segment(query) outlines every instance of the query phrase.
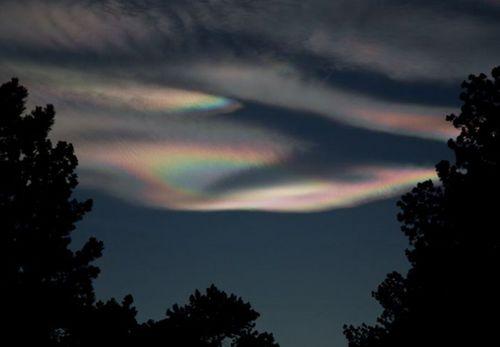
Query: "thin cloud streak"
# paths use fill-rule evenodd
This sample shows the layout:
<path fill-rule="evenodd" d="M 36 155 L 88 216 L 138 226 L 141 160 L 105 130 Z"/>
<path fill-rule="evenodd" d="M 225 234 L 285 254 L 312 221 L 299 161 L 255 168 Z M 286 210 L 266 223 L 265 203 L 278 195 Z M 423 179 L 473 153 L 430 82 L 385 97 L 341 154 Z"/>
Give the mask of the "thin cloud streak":
<path fill-rule="evenodd" d="M 195 210 L 261 210 L 277 212 L 317 212 L 337 208 L 353 207 L 364 203 L 389 197 L 399 193 L 418 182 L 436 178 L 434 170 L 423 168 L 401 167 L 355 167 L 347 172 L 354 176 L 362 173 L 366 178 L 356 182 L 347 182 L 334 177 L 324 177 L 320 179 L 305 179 L 273 186 L 250 189 L 235 192 L 231 192 L 216 198 L 212 201 L 185 207 L 186 209 Z"/>
<path fill-rule="evenodd" d="M 272 67 L 260 66 L 202 64 L 204 65 L 186 67 L 184 77 L 210 90 L 239 99 L 249 100 L 292 109 L 307 111 L 319 114 L 339 122 L 372 130 L 420 137 L 424 138 L 445 140 L 457 133 L 445 121 L 444 116 L 454 110 L 450 108 L 403 104 L 381 100 L 327 86 L 319 81 L 309 80 L 295 72 L 287 69 L 283 72 Z"/>

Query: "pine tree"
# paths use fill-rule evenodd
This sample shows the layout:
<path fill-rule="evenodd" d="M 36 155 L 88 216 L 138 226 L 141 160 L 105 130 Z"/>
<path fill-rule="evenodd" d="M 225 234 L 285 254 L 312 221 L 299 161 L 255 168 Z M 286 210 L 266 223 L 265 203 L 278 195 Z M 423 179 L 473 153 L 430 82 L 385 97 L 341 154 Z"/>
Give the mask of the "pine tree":
<path fill-rule="evenodd" d="M 493 69 L 491 80 L 484 74 L 472 75 L 462 84 L 463 92 L 459 97 L 464 102 L 459 115 L 450 114 L 447 118 L 461 132 L 457 138 L 448 142 L 449 147 L 455 154 L 455 162 L 443 161 L 436 165 L 440 185 L 429 181 L 418 184 L 413 190 L 402 197 L 398 204 L 401 209 L 397 219 L 402 223 L 402 230 L 409 239 L 410 247 L 405 251 L 411 267 L 406 276 L 395 272 L 390 274 L 373 295 L 384 309 L 375 326 L 362 325 L 358 327 L 346 326 L 344 331 L 350 347 L 453 346 L 461 345 L 478 346 L 495 345 L 499 343 L 496 332 L 499 320 L 496 316 L 500 309 L 500 223 L 498 218 L 500 190 L 500 67 Z"/>
<path fill-rule="evenodd" d="M 99 274 L 99 269 L 90 263 L 101 255 L 102 243 L 91 237 L 79 251 L 72 251 L 69 246 L 75 225 L 92 207 L 91 200 L 81 202 L 71 198 L 78 181 L 75 172 L 77 162 L 72 145 L 65 142 L 52 143 L 48 136 L 54 121 L 55 112 L 53 106 L 37 107 L 29 114 L 24 114 L 27 95 L 27 90 L 19 84 L 17 78 L 0 86 L 0 211 L 2 252 L 6 257 L 3 263 L 5 277 L 1 284 L 4 297 L 3 314 L 6 319 L 4 339 L 12 338 L 19 345 L 54 345 L 71 330 L 75 317 L 95 302 L 92 281 Z"/>

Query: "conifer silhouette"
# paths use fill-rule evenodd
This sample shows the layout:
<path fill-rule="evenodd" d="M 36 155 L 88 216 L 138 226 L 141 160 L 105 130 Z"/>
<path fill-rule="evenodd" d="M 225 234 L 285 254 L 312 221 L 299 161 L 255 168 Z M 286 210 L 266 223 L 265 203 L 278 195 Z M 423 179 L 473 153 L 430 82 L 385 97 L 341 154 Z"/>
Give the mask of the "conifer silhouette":
<path fill-rule="evenodd" d="M 474 346 L 484 346 L 498 343 L 497 330 L 499 321 L 496 315 L 500 308 L 500 224 L 498 219 L 500 186 L 500 67 L 492 69 L 492 79 L 483 74 L 472 76 L 462 83 L 463 93 L 459 96 L 463 103 L 459 116 L 452 114 L 446 117 L 460 132 L 457 138 L 448 142 L 449 147 L 455 154 L 455 162 L 441 161 L 436 167 L 440 185 L 427 181 L 419 184 L 410 192 L 404 195 L 398 203 L 401 210 L 397 218 L 402 224 L 402 230 L 409 239 L 410 247 L 405 251 L 411 267 L 405 276 L 396 272 L 389 274 L 373 295 L 384 309 L 375 326 L 362 325 L 358 327 L 346 326 L 344 332 L 350 347 L 453 346 L 463 345 Z"/>

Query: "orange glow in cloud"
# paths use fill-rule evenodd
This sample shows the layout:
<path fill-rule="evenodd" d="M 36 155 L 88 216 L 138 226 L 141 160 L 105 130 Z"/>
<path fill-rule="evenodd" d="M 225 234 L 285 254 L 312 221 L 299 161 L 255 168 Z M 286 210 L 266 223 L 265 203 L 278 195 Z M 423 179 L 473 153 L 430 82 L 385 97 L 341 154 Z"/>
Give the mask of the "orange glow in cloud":
<path fill-rule="evenodd" d="M 443 139 L 453 137 L 458 135 L 458 130 L 453 127 L 451 123 L 446 121 L 444 117 L 435 117 L 424 114 L 410 113 L 400 113 L 389 110 L 385 111 L 378 110 L 358 109 L 354 108 L 353 111 L 362 121 L 370 122 L 374 126 L 387 131 L 417 136 L 427 138 Z"/>

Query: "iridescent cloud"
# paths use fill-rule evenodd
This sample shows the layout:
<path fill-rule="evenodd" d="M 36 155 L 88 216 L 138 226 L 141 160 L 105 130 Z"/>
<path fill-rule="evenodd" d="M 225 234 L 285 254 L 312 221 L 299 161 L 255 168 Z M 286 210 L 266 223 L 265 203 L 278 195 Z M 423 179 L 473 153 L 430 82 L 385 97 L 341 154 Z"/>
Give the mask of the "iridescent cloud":
<path fill-rule="evenodd" d="M 196 91 L 157 85 L 150 83 L 138 82 L 133 79 L 99 75 L 90 71 L 84 72 L 80 70 L 33 64 L 11 63 L 4 63 L 2 71 L 5 75 L 18 76 L 33 90 L 36 101 L 57 102 L 91 106 L 95 108 L 116 109 L 138 112 L 154 112 L 163 115 L 173 114 L 214 113 L 231 112 L 239 108 L 240 104 L 232 99 Z"/>
<path fill-rule="evenodd" d="M 137 202 L 160 208 L 203 211 L 226 210 L 255 210 L 289 212 L 310 212 L 342 207 L 348 207 L 394 195 L 416 182 L 436 177 L 434 170 L 425 168 L 397 166 L 353 166 L 344 171 L 341 178 L 335 175 L 325 175 L 313 178 L 297 174 L 291 179 L 287 179 L 287 175 L 293 174 L 293 168 L 286 165 L 291 154 L 285 150 L 274 150 L 268 146 L 246 145 L 225 146 L 175 143 L 157 144 L 135 144 L 125 148 L 119 145 L 93 148 L 89 146 L 81 153 L 85 163 L 95 170 L 100 170 L 102 174 L 121 175 L 125 181 L 130 180 L 131 184 L 122 181 L 106 182 L 104 188 L 112 191 L 130 201 Z M 217 191 L 210 189 L 214 184 L 254 169 L 265 170 L 278 165 L 284 167 L 282 181 L 248 187 L 227 188 Z M 351 178 L 345 180 L 345 175 Z"/>
<path fill-rule="evenodd" d="M 262 210 L 280 212 L 310 212 L 321 211 L 335 208 L 350 207 L 371 201 L 385 198 L 400 193 L 409 187 L 421 181 L 436 178 L 435 171 L 431 169 L 412 167 L 393 167 L 374 166 L 370 167 L 353 167 L 347 172 L 354 176 L 362 174 L 365 178 L 351 182 L 333 177 L 324 177 L 320 179 L 305 179 L 295 182 L 232 192 L 217 197 L 212 201 L 192 205 L 190 209 L 197 210 Z"/>
<path fill-rule="evenodd" d="M 386 110 L 369 109 L 365 108 L 358 108 L 355 106 L 352 111 L 356 122 L 367 124 L 369 127 L 383 131 L 403 134 L 426 138 L 439 139 L 447 139 L 457 135 L 458 131 L 449 124 L 444 117 L 439 117 L 433 116 L 428 113 L 418 113 L 419 110 L 402 112 L 392 111 L 389 105 Z"/>
<path fill-rule="evenodd" d="M 221 94 L 244 100 L 250 100 L 281 107 L 312 112 L 342 123 L 373 130 L 439 140 L 445 140 L 452 136 L 456 135 L 456 131 L 445 120 L 445 115 L 451 112 L 453 108 L 427 106 L 386 101 L 328 86 L 318 80 L 308 79 L 291 68 L 287 69 L 282 67 L 266 66 L 219 64 L 200 64 L 186 69 L 184 76 L 194 82 L 207 85 Z"/>
<path fill-rule="evenodd" d="M 118 194 L 128 199 L 134 199 L 138 202 L 168 208 L 186 209 L 192 204 L 212 198 L 204 192 L 208 187 L 217 181 L 250 169 L 259 168 L 280 163 L 290 154 L 290 149 L 282 148 L 272 144 L 241 144 L 235 143 L 228 145 L 209 143 L 164 142 L 166 143 L 146 143 L 108 144 L 104 147 L 92 145 L 85 146 L 78 154 L 83 158 L 84 167 L 102 174 L 114 175 L 119 176 L 126 172 L 126 180 L 136 181 L 131 187 L 142 186 L 141 192 L 114 191 Z M 122 182 L 116 182 L 120 187 L 127 186 Z M 134 196 L 129 193 L 140 194 Z M 112 186 L 107 187 L 113 191 Z"/>
<path fill-rule="evenodd" d="M 56 90 L 64 100 L 91 103 L 97 106 L 107 107 L 124 108 L 142 112 L 147 111 L 160 112 L 165 115 L 170 114 L 205 112 L 209 112 L 216 111 L 217 113 L 230 112 L 236 110 L 240 105 L 233 100 L 223 97 L 200 92 L 166 87 L 131 84 L 120 85 L 95 85 L 89 84 L 82 88 L 76 87 Z"/>
<path fill-rule="evenodd" d="M 314 167 L 306 174 L 293 163 L 297 151 L 307 151 L 309 145 L 266 128 L 234 121 L 231 114 L 224 118 L 205 117 L 206 113 L 214 115 L 236 111 L 245 104 L 223 96 L 108 77 L 104 78 L 67 69 L 11 64 L 10 68 L 26 75 L 38 101 L 54 102 L 63 107 L 57 135 L 75 142 L 83 170 L 82 181 L 85 186 L 94 186 L 132 202 L 162 208 L 184 210 L 255 210 L 289 212 L 310 212 L 352 206 L 393 195 L 418 181 L 434 177 L 433 169 L 400 166 L 352 164 L 337 175 L 332 162 L 330 173 L 314 173 Z M 262 68 L 256 69 L 226 67 L 221 70 L 215 65 L 208 75 L 201 70 L 198 77 L 201 82 L 210 76 L 211 88 L 234 96 L 290 108 L 311 111 L 351 125 L 371 129 L 434 138 L 443 138 L 452 134 L 442 119 L 425 114 L 428 109 L 405 105 L 391 104 L 305 82 L 295 76 L 293 70 L 283 69 L 279 73 Z M 224 185 L 219 183 L 234 180 L 253 171 L 259 171 L 264 178 L 257 184 Z M 280 173 L 271 180 L 266 180 L 266 175 L 276 169 Z M 256 82 L 261 88 L 252 88 Z M 223 189 L 213 189 L 215 185 Z"/>
<path fill-rule="evenodd" d="M 379 87 L 373 80 L 370 88 L 356 88 L 339 78 L 333 84 L 319 78 L 322 63 L 332 64 L 332 73 L 352 70 L 370 78 L 405 84 L 438 78 L 449 81 L 487 65 L 498 56 L 495 41 L 498 23 L 480 21 L 472 16 L 458 17 L 413 4 L 407 9 L 391 6 L 380 8 L 359 0 L 350 5 L 343 1 L 317 2 L 305 8 L 295 1 L 291 7 L 280 1 L 254 1 L 250 4 L 218 2 L 203 3 L 150 1 L 146 9 L 137 2 L 114 0 L 105 2 L 47 1 L 5 1 L 0 12 L 0 77 L 18 76 L 29 87 L 33 103 L 54 103 L 59 113 L 53 137 L 73 141 L 80 160 L 82 182 L 136 203 L 171 209 L 216 210 L 314 211 L 351 206 L 393 195 L 418 181 L 434 176 L 434 171 L 426 167 L 428 151 L 416 146 L 438 145 L 437 141 L 423 141 L 401 136 L 387 136 L 379 132 L 443 141 L 456 133 L 444 120 L 444 115 L 454 110 L 435 106 L 436 100 L 415 105 L 401 100 L 416 100 L 373 89 Z M 340 10 L 367 9 L 376 14 L 360 28 L 357 15 L 346 16 Z M 360 139 L 325 140 L 324 132 L 329 129 L 359 135 Z M 364 154 L 364 134 L 371 144 L 380 144 L 376 159 Z M 408 145 L 402 151 L 384 151 L 383 147 L 401 143 Z M 291 124 L 277 124 L 273 111 L 281 121 L 290 109 Z M 470 57 L 457 54 L 470 47 Z M 338 124 L 346 124 L 359 129 L 343 127 Z M 418 25 L 408 25 L 410 18 Z M 414 29 L 425 27 L 428 32 Z"/>
<path fill-rule="evenodd" d="M 444 119 L 444 115 L 452 111 L 448 108 L 405 104 L 380 100 L 326 86 L 318 81 L 307 81 L 289 66 L 283 64 L 274 66 L 224 65 L 217 64 L 189 66 L 180 66 L 183 79 L 230 97 L 152 84 L 140 83 L 130 79 L 115 77 L 104 78 L 91 73 L 84 74 L 78 70 L 15 63 L 8 66 L 12 74 L 26 76 L 31 85 L 38 86 L 35 90 L 43 90 L 43 101 L 90 105 L 95 108 L 120 110 L 126 112 L 143 113 L 147 112 L 162 115 L 209 113 L 219 114 L 232 112 L 243 106 L 237 99 L 253 101 L 316 113 L 342 123 L 378 131 L 442 140 L 453 136 L 457 133 Z"/>

